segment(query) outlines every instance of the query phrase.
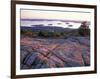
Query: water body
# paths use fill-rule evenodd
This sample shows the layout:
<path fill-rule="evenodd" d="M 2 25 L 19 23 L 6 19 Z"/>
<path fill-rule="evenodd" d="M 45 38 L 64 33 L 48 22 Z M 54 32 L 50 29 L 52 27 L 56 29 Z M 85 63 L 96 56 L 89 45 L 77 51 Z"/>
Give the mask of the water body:
<path fill-rule="evenodd" d="M 35 25 L 41 25 L 46 26 L 57 27 L 55 26 L 59 27 L 68 28 L 76 29 L 80 27 L 81 23 L 82 22 L 70 21 L 66 21 L 52 20 L 21 20 L 21 26 L 33 27 Z"/>

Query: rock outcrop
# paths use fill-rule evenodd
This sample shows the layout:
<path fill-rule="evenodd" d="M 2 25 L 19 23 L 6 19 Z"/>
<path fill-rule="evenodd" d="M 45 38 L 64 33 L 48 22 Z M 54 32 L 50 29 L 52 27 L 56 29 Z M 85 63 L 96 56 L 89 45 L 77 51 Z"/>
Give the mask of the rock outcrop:
<path fill-rule="evenodd" d="M 90 66 L 90 41 L 89 37 L 70 37 L 66 39 L 44 39 L 34 38 L 25 37 L 21 38 L 21 50 L 20 54 L 21 60 L 20 59 L 21 65 L 21 69 L 31 69 L 48 68 L 54 68 L 71 67 L 75 67 Z"/>

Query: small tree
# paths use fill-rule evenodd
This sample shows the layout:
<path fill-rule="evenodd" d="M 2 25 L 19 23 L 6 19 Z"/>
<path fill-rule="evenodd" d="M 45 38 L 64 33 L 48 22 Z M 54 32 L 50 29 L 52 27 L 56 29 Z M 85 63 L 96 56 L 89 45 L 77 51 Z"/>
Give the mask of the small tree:
<path fill-rule="evenodd" d="M 81 26 L 79 28 L 79 34 L 82 36 L 90 36 L 90 31 L 89 26 L 86 21 L 84 22 L 82 22 Z"/>

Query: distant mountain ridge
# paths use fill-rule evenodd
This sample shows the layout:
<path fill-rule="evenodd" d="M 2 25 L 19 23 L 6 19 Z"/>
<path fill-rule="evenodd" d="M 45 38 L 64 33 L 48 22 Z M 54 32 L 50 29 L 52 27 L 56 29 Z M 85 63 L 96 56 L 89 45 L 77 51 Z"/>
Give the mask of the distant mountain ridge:
<path fill-rule="evenodd" d="M 21 19 L 21 21 L 56 21 L 69 22 L 73 22 L 78 23 L 82 23 L 84 21 L 72 20 L 67 20 L 55 19 Z"/>

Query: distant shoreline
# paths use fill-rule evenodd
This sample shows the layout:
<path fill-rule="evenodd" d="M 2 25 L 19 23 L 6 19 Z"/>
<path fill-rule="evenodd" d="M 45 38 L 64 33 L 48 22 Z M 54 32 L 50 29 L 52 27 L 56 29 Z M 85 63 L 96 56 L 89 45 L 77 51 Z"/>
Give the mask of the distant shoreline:
<path fill-rule="evenodd" d="M 57 21 L 66 22 L 70 22 L 81 23 L 85 21 L 81 21 L 75 20 L 77 21 L 73 20 L 67 20 L 55 19 L 30 19 L 24 18 L 26 19 L 19 19 L 22 21 Z M 87 22 L 91 23 L 88 21 L 87 21 Z"/>

